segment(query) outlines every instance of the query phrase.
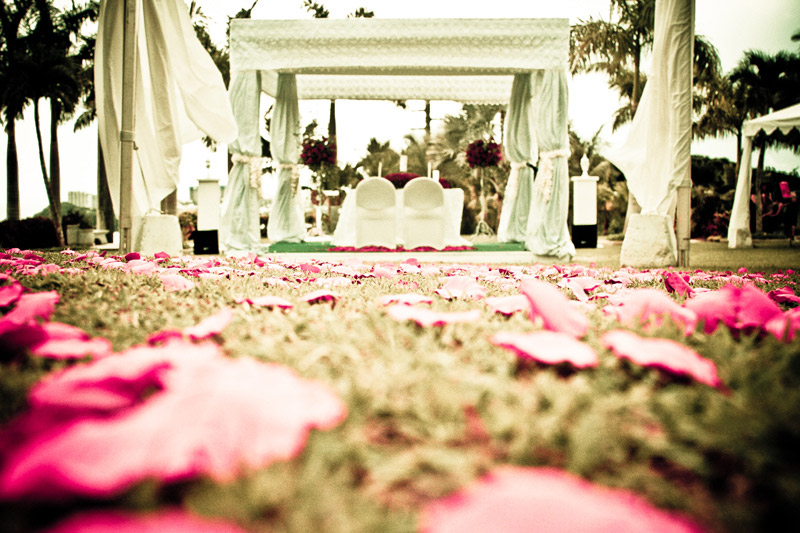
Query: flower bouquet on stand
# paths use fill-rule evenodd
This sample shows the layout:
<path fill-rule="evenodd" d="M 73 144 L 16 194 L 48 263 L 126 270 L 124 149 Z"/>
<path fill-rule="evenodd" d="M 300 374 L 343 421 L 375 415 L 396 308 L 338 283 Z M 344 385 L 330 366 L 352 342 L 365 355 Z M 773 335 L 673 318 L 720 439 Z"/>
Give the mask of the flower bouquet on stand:
<path fill-rule="evenodd" d="M 313 173 L 313 180 L 316 187 L 315 194 L 311 195 L 315 210 L 315 233 L 319 235 L 323 234 L 322 225 L 322 205 L 326 198 L 323 190 L 332 189 L 332 181 L 338 181 L 338 168 L 336 164 L 336 144 L 326 137 L 318 138 L 306 137 L 302 143 L 301 160 Z M 335 187 L 338 189 L 338 182 Z"/>
<path fill-rule="evenodd" d="M 494 235 L 494 232 L 486 221 L 487 207 L 483 170 L 485 168 L 497 166 L 502 158 L 500 145 L 491 140 L 487 141 L 480 139 L 470 143 L 466 151 L 466 157 L 468 165 L 475 170 L 478 179 L 480 190 L 480 209 L 479 219 L 476 227 L 475 236 L 482 235 Z"/>

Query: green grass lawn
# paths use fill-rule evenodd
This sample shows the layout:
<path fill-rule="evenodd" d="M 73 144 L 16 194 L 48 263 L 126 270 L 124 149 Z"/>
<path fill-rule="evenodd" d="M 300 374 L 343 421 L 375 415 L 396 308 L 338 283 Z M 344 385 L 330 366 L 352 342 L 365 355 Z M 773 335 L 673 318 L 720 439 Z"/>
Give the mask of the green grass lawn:
<path fill-rule="evenodd" d="M 0 269 L 32 292 L 56 291 L 61 298 L 49 320 L 77 326 L 93 337 L 107 337 L 116 352 L 144 343 L 153 332 L 190 327 L 228 306 L 235 312 L 232 322 L 213 338 L 227 356 L 285 365 L 304 378 L 328 385 L 347 406 L 347 418 L 331 430 L 314 430 L 297 458 L 241 472 L 230 480 L 218 481 L 202 475 L 172 483 L 143 480 L 108 498 L 70 498 L 55 502 L 33 498 L 0 502 L 0 530 L 11 532 L 46 526 L 83 509 L 147 510 L 180 507 L 236 523 L 247 530 L 304 532 L 415 531 L 424 505 L 463 488 L 498 465 L 555 466 L 602 485 L 632 490 L 658 507 L 685 514 L 711 532 L 775 531 L 797 520 L 800 497 L 800 339 L 785 343 L 759 331 L 738 333 L 721 326 L 711 335 L 698 331 L 686 337 L 670 320 L 655 328 L 625 327 L 643 336 L 672 339 L 714 362 L 724 387 L 718 389 L 615 357 L 600 341 L 605 332 L 622 327 L 604 308 L 612 305 L 607 298 L 593 299 L 583 310 L 590 326 L 582 341 L 596 350 L 600 362 L 596 368 L 577 369 L 567 363 L 547 365 L 521 359 L 488 341 L 496 332 L 538 332 L 544 325 L 520 311 L 508 317 L 492 312 L 482 300 L 463 298 L 448 300 L 435 294 L 447 275 L 472 275 L 491 297 L 517 294 L 520 274 L 555 284 L 571 275 L 592 276 L 610 291 L 619 273 L 613 268 L 519 266 L 424 265 L 420 268 L 383 265 L 392 277 L 371 277 L 377 267 L 325 263 L 324 257 L 308 265 L 208 258 L 168 259 L 158 267 L 173 267 L 194 287 L 169 293 L 157 275 L 68 261 L 71 256 L 47 252 L 43 262 L 78 269 L 71 273 L 26 273 L 11 262 Z M 7 425 L 27 409 L 27 392 L 33 384 L 62 368 L 90 363 L 55 361 L 0 348 L 0 420 Z M 480 321 L 427 327 L 392 319 L 379 301 L 382 296 L 411 292 L 432 297 L 431 309 L 443 312 L 480 310 Z M 756 248 L 746 263 L 726 267 L 724 251 L 713 248 L 708 260 L 729 270 L 763 264 L 769 273 L 790 265 L 770 263 L 768 249 Z M 280 296 L 295 305 L 290 310 L 274 310 L 236 301 L 267 295 Z M 767 275 L 759 288 L 764 292 L 788 286 L 797 294 L 798 275 Z M 324 286 L 328 278 L 337 302 L 310 305 L 301 297 Z M 718 289 L 732 280 L 726 275 L 691 278 L 694 289 Z M 662 277 L 635 278 L 628 287 L 665 289 Z M 671 295 L 680 304 L 686 297 Z"/>

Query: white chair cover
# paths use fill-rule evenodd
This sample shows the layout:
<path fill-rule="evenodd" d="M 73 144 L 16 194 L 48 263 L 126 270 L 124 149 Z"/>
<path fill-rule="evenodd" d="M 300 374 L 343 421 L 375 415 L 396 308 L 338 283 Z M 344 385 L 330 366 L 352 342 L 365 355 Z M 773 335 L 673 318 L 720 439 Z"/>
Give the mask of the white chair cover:
<path fill-rule="evenodd" d="M 373 246 L 395 247 L 395 230 L 396 220 L 395 197 L 395 189 L 390 181 L 381 177 L 372 177 L 360 181 L 354 190 L 356 207 L 356 247 Z"/>
<path fill-rule="evenodd" d="M 404 247 L 410 249 L 425 246 L 440 249 L 444 248 L 445 225 L 446 221 L 444 205 L 444 194 L 442 186 L 436 180 L 421 178 L 410 180 L 403 188 L 403 219 Z"/>
<path fill-rule="evenodd" d="M 567 222 L 569 195 L 568 158 L 570 153 L 567 129 L 568 95 L 566 72 L 562 70 L 537 71 L 534 94 L 538 96 L 534 99 L 539 147 L 539 157 L 538 174 L 534 183 L 534 188 L 525 241 L 525 247 L 536 255 L 556 257 L 565 260 L 571 259 L 576 252 L 568 231 Z"/>

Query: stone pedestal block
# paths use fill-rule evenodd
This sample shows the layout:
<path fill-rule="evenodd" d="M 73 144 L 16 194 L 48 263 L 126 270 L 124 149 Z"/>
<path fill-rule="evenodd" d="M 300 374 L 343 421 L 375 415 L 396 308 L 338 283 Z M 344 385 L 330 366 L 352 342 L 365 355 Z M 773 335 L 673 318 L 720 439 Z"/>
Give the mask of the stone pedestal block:
<path fill-rule="evenodd" d="M 672 224 L 672 220 L 669 216 L 654 214 L 632 214 L 629 219 L 625 237 L 622 244 L 620 259 L 621 266 L 627 266 L 637 268 L 660 268 L 677 265 L 677 250 L 676 239 Z"/>
<path fill-rule="evenodd" d="M 177 215 L 151 214 L 143 216 L 134 218 L 132 232 L 133 250 L 143 255 L 151 256 L 158 252 L 165 252 L 172 256 L 178 256 L 183 254 L 181 231 Z"/>

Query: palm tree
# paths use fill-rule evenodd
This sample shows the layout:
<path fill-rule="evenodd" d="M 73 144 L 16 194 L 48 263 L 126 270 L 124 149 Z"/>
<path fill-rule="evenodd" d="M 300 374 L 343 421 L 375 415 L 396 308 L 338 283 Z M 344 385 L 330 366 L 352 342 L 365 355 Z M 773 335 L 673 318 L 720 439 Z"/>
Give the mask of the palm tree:
<path fill-rule="evenodd" d="M 382 144 L 375 138 L 371 138 L 367 147 L 367 155 L 358 163 L 357 167 L 363 168 L 369 176 L 377 176 L 381 166 L 383 175 L 399 171 L 399 165 L 400 155 L 390 147 L 389 140 Z"/>
<path fill-rule="evenodd" d="M 763 52 L 751 50 L 745 53 L 744 57 L 729 75 L 733 90 L 733 100 L 742 112 L 742 120 L 754 118 L 800 102 L 800 55 L 782 51 L 772 56 Z M 759 154 L 753 187 L 756 192 L 756 209 L 755 218 L 756 232 L 762 231 L 761 217 L 762 209 L 760 190 L 764 164 L 764 157 L 766 149 L 771 146 L 784 146 L 797 150 L 800 145 L 797 141 L 797 136 L 786 136 L 778 132 L 768 135 L 761 132 L 753 138 L 753 147 L 759 150 Z M 738 126 L 741 130 L 741 121 Z"/>
<path fill-rule="evenodd" d="M 29 95 L 25 93 L 24 84 L 17 83 L 21 65 L 25 59 L 25 36 L 19 32 L 26 28 L 32 5 L 32 0 L 16 0 L 12 2 L 4 2 L 0 12 L 0 106 L 7 136 L 7 219 L 12 220 L 20 220 L 19 189 L 19 171 L 15 129 L 16 121 L 21 118 L 24 109 L 29 101 Z"/>

